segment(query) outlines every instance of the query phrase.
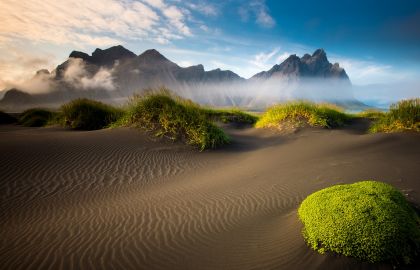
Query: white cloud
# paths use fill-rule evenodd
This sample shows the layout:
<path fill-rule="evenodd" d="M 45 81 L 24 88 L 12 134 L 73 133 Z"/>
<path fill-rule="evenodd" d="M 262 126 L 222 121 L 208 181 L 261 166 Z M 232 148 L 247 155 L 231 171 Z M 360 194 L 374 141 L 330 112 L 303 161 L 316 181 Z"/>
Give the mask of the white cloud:
<path fill-rule="evenodd" d="M 203 24 L 202 26 L 201 24 L 199 28 L 205 32 L 209 32 L 210 31 L 209 27 Z"/>
<path fill-rule="evenodd" d="M 95 0 L 81 0 L 65 1 L 45 0 L 41 1 L 35 0 L 23 0 L 19 1 L 9 0 L 1 0 L 0 5 L 0 17 L 3 21 L 0 25 L 0 40 L 6 40 L 10 42 L 14 39 L 18 38 L 36 42 L 43 42 L 57 44 L 72 44 L 77 46 L 86 45 L 102 47 L 124 43 L 128 39 L 140 39 L 153 40 L 161 35 L 157 28 L 164 28 L 172 32 L 174 36 L 189 36 L 191 33 L 185 21 L 185 16 L 183 11 L 174 6 L 169 6 L 160 0 L 144 0 L 144 2 L 134 1 L 103 0 L 99 3 Z M 166 40 L 171 40 L 166 36 Z"/>
<path fill-rule="evenodd" d="M 269 15 L 267 10 L 262 8 L 263 9 L 258 10 L 257 17 L 257 22 L 258 24 L 269 28 L 274 26 L 275 24 L 275 22 L 273 18 Z"/>
<path fill-rule="evenodd" d="M 163 8 L 166 6 L 164 2 L 161 0 L 144 0 L 144 2 L 156 8 L 162 9 Z"/>
<path fill-rule="evenodd" d="M 162 10 L 163 13 L 170 21 L 182 34 L 187 36 L 191 35 L 190 29 L 189 28 L 184 22 L 184 15 L 180 9 L 175 6 L 167 6 L 169 7 L 164 7 Z"/>
<path fill-rule="evenodd" d="M 277 64 L 280 64 L 281 63 L 288 58 L 291 54 L 289 52 L 285 52 L 277 56 L 276 61 Z"/>
<path fill-rule="evenodd" d="M 199 12 L 207 16 L 218 16 L 219 14 L 219 10 L 213 5 L 209 3 L 205 3 L 201 2 L 202 3 L 187 3 L 186 6 L 192 10 Z"/>
<path fill-rule="evenodd" d="M 274 57 L 279 52 L 280 48 L 276 48 L 271 51 L 272 52 L 267 53 L 261 52 L 255 55 L 251 61 L 250 59 L 250 63 L 261 69 L 266 69 L 271 68 L 271 67 L 273 64 L 273 62 L 271 61 Z"/>
<path fill-rule="evenodd" d="M 178 62 L 178 65 L 182 67 L 189 67 L 194 65 L 191 61 L 183 60 L 182 60 Z"/>
<path fill-rule="evenodd" d="M 112 69 L 107 69 L 103 68 L 99 69 L 96 73 L 91 76 L 86 70 L 85 65 L 82 59 L 78 58 L 69 58 L 69 63 L 67 68 L 64 73 L 64 79 L 66 82 L 79 89 L 97 89 L 114 90 L 115 88 L 112 75 Z"/>
<path fill-rule="evenodd" d="M 0 44 L 0 51 L 8 52 L 5 54 L 0 54 L 0 89 L 15 87 L 22 84 L 29 79 L 33 77 L 36 71 L 45 68 L 53 69 L 55 59 L 53 55 L 43 52 L 33 52 L 29 50 L 25 50 L 22 48 L 11 46 L 7 44 Z"/>
<path fill-rule="evenodd" d="M 238 12 L 240 16 L 243 21 L 248 21 L 250 17 L 251 17 L 255 18 L 255 22 L 259 25 L 263 27 L 269 28 L 274 27 L 276 23 L 273 17 L 269 14 L 269 10 L 266 4 L 265 5 L 265 0 L 256 0 L 249 2 L 246 4 L 239 7 Z"/>

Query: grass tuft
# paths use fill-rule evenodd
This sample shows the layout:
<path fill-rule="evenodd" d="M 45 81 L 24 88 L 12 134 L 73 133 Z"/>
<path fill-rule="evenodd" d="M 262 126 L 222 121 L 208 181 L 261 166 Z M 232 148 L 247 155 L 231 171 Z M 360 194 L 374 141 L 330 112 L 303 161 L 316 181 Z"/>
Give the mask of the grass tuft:
<path fill-rule="evenodd" d="M 252 125 L 256 123 L 258 119 L 259 118 L 255 115 L 250 114 L 235 108 L 233 109 L 218 109 L 206 108 L 208 109 L 204 109 L 206 114 L 208 115 L 208 117 L 215 121 L 219 121 L 225 123 L 245 124 Z"/>
<path fill-rule="evenodd" d="M 389 112 L 385 113 L 379 117 L 377 119 L 370 128 L 370 132 L 374 133 L 379 132 L 393 132 L 408 131 L 410 130 L 420 132 L 420 98 L 415 99 L 403 100 L 391 105 Z"/>
<path fill-rule="evenodd" d="M 71 101 L 61 106 L 61 114 L 60 119 L 60 123 L 73 129 L 84 130 L 93 130 L 100 129 L 104 128 L 108 126 L 119 119 L 122 115 L 123 111 L 119 109 L 109 105 L 96 101 L 83 98 Z"/>
<path fill-rule="evenodd" d="M 45 109 L 39 108 L 32 108 L 34 109 L 29 109 L 23 112 L 19 119 L 19 123 L 24 126 L 31 127 L 41 127 L 47 125 L 53 118 L 57 114 L 53 112 Z"/>
<path fill-rule="evenodd" d="M 202 150 L 209 148 L 215 148 L 224 144 L 227 144 L 230 140 L 223 130 L 216 126 L 209 118 L 205 110 L 198 105 L 189 100 L 183 99 L 171 93 L 164 88 L 157 91 L 150 90 L 143 94 L 133 97 L 129 104 L 125 114 L 116 124 L 116 126 L 136 126 L 147 130 L 154 131 L 156 136 L 165 136 L 175 140 L 180 139 L 185 141 L 189 144 L 198 146 Z"/>
<path fill-rule="evenodd" d="M 353 257 L 371 262 L 388 261 L 410 263 L 420 251 L 420 239 L 419 218 L 401 193 L 390 185 L 374 181 L 363 181 L 352 184 L 337 185 L 318 191 L 308 196 L 301 204 L 298 210 L 298 215 L 304 226 L 303 231 L 304 238 L 310 247 L 322 254 L 327 251 L 331 251 L 340 254 Z"/>
<path fill-rule="evenodd" d="M 369 109 L 365 110 L 356 114 L 355 116 L 357 117 L 366 118 L 374 120 L 378 119 L 384 116 L 385 114 L 385 112 L 375 109 Z"/>
<path fill-rule="evenodd" d="M 350 116 L 344 113 L 338 106 L 327 104 L 319 104 L 303 101 L 299 101 L 297 102 L 291 102 L 275 105 L 267 110 L 256 123 L 256 128 L 270 128 L 272 127 L 279 128 L 284 124 L 288 126 L 293 125 L 291 126 L 297 127 L 308 124 L 308 125 L 313 126 L 329 128 L 333 128 L 343 126 L 350 118 Z"/>
<path fill-rule="evenodd" d="M 2 111 L 0 111 L 0 124 L 12 124 L 17 122 L 17 119 L 11 115 Z"/>

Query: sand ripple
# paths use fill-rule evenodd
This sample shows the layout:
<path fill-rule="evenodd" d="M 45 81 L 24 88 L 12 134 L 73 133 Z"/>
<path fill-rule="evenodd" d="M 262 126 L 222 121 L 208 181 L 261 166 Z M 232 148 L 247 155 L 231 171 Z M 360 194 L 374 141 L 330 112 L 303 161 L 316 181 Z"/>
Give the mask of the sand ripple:
<path fill-rule="evenodd" d="M 300 234 L 301 226 L 296 215 L 296 209 L 304 197 L 312 191 L 339 181 L 353 181 L 367 173 L 373 177 L 387 176 L 396 180 L 404 170 L 404 178 L 415 179 L 418 154 L 409 147 L 404 152 L 405 158 L 411 157 L 412 162 L 405 160 L 399 164 L 394 149 L 387 143 L 385 148 L 394 153 L 392 161 L 400 170 L 391 168 L 379 170 L 373 162 L 378 149 L 368 143 L 379 139 L 352 135 L 347 142 L 329 140 L 336 134 L 317 135 L 315 142 L 302 138 L 284 145 L 282 139 L 265 147 L 246 151 L 222 151 L 199 153 L 178 144 L 153 141 L 133 130 L 124 129 L 89 132 L 75 132 L 35 129 L 0 132 L 0 175 L 0 207 L 0 264 L 2 269 L 293 269 L 324 268 L 329 265 L 335 268 L 364 268 L 364 264 L 350 260 L 333 258 L 317 255 L 306 247 Z M 411 145 L 413 139 L 391 141 L 400 148 Z M 330 153 L 320 157 L 320 144 L 324 139 L 324 153 Z M 364 165 L 365 170 L 361 173 L 354 169 Z M 350 148 L 350 143 L 365 146 Z M 348 149 L 349 156 L 338 149 Z M 364 159 L 350 159 L 355 155 Z"/>

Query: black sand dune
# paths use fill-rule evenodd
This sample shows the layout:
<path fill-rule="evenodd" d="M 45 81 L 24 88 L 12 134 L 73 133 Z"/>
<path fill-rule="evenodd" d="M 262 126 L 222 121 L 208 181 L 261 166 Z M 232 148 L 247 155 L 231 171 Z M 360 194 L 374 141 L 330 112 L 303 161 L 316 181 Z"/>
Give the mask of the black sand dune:
<path fill-rule="evenodd" d="M 52 128 L 25 128 L 14 126 L 0 126 L 0 264 L 2 269 L 391 269 L 392 265 L 372 265 L 339 256 L 320 255 L 307 248 L 300 234 L 301 225 L 297 218 L 296 211 L 299 204 L 310 193 L 333 184 L 370 179 L 388 182 L 402 190 L 413 203 L 420 204 L 420 136 L 414 133 L 365 135 L 362 131 L 367 123 L 359 122 L 350 127 L 340 130 L 305 129 L 295 134 L 281 135 L 266 131 L 251 129 L 228 129 L 235 142 L 223 150 L 199 152 L 183 145 L 149 137 L 131 129 L 120 129 L 85 132 L 78 132 Z"/>

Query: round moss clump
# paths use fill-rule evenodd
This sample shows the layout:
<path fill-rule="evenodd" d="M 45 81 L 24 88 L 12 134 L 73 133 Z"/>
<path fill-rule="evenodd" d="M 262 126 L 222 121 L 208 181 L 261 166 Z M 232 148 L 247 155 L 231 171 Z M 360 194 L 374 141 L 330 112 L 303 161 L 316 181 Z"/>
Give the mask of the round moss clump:
<path fill-rule="evenodd" d="M 352 184 L 333 186 L 316 192 L 310 195 L 303 201 L 298 210 L 298 215 L 304 226 L 303 231 L 304 238 L 310 247 L 322 254 L 326 251 L 329 251 L 371 262 L 388 261 L 399 261 L 410 263 L 416 257 L 420 250 L 420 239 L 419 218 L 401 193 L 390 185 L 374 181 L 363 181 Z"/>

